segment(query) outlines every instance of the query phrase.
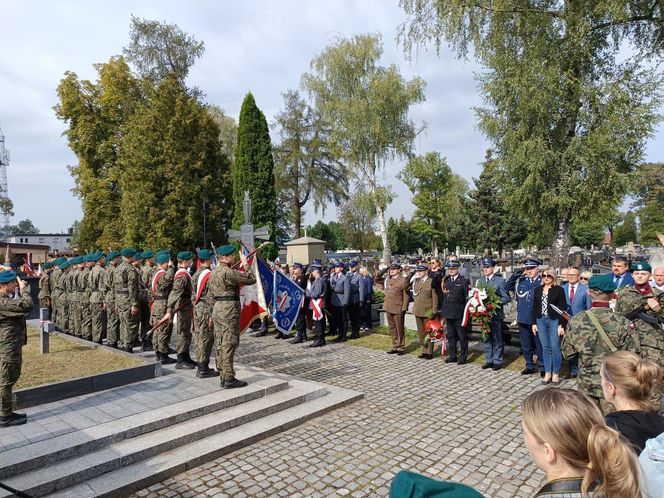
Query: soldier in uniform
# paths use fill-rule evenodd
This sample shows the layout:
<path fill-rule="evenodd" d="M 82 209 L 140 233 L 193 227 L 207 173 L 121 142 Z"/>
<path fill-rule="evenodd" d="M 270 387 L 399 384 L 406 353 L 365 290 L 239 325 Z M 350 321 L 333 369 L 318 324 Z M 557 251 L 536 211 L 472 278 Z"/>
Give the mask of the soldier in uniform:
<path fill-rule="evenodd" d="M 106 266 L 103 273 L 104 302 L 106 321 L 106 339 L 109 346 L 117 349 L 118 347 L 120 324 L 118 311 L 115 305 L 114 273 L 117 266 L 121 254 L 117 251 L 110 251 L 106 257 Z"/>
<path fill-rule="evenodd" d="M 331 314 L 330 327 L 330 334 L 337 334 L 336 342 L 342 342 L 346 341 L 347 329 L 347 311 L 350 298 L 350 286 L 347 278 L 343 271 L 345 266 L 343 262 L 339 261 L 334 265 L 334 272 L 330 277 L 330 284 L 331 294 L 329 310 Z"/>
<path fill-rule="evenodd" d="M 196 359 L 198 363 L 196 378 L 218 377 L 218 371 L 209 368 L 209 362 L 214 342 L 214 330 L 212 322 L 212 308 L 214 303 L 209 294 L 209 280 L 212 274 L 211 267 L 214 256 L 213 252 L 208 249 L 197 250 L 200 266 L 192 277 L 192 298 L 194 309 L 194 319 L 195 341 Z"/>
<path fill-rule="evenodd" d="M 590 397 L 602 410 L 605 415 L 610 409 L 603 397 L 600 374 L 601 366 L 606 356 L 619 349 L 639 352 L 638 335 L 631 329 L 629 320 L 611 310 L 609 304 L 616 287 L 612 275 L 592 276 L 588 283 L 588 292 L 592 300 L 591 309 L 580 312 L 570 319 L 562 343 L 562 354 L 567 359 L 578 356 L 578 364 L 577 385 L 578 389 Z"/>
<path fill-rule="evenodd" d="M 121 250 L 122 262 L 114 269 L 113 281 L 115 306 L 119 316 L 120 326 L 120 334 L 119 347 L 127 352 L 133 353 L 133 347 L 137 340 L 139 323 L 139 286 L 138 282 L 139 276 L 137 270 L 132 264 L 137 251 L 132 248 L 124 248 Z"/>
<path fill-rule="evenodd" d="M 62 275 L 62 271 L 60 267 L 61 264 L 67 260 L 65 258 L 59 257 L 52 262 L 52 271 L 49 280 L 51 300 L 51 305 L 52 309 L 51 314 L 51 320 L 55 325 L 57 329 L 62 330 L 61 323 L 61 316 L 60 314 L 62 306 L 62 290 L 60 287 L 60 280 Z"/>
<path fill-rule="evenodd" d="M 72 269 L 69 261 L 65 260 L 60 265 L 61 274 L 58 279 L 58 288 L 60 291 L 59 321 L 61 325 L 60 330 L 66 333 L 70 333 L 71 316 L 70 312 L 68 296 L 69 274 Z"/>
<path fill-rule="evenodd" d="M 78 283 L 79 295 L 81 311 L 81 325 L 82 337 L 89 341 L 93 341 L 92 330 L 92 316 L 90 303 L 91 291 L 89 284 L 89 279 L 92 269 L 96 264 L 96 254 L 89 254 L 84 257 L 82 270 L 79 276 Z"/>
<path fill-rule="evenodd" d="M 239 293 L 239 285 L 253 285 L 257 280 L 252 272 L 242 272 L 231 268 L 234 258 L 235 249 L 233 245 L 226 245 L 218 248 L 219 262 L 209 281 L 209 294 L 215 300 L 212 314 L 217 352 L 217 366 L 220 372 L 221 380 L 221 386 L 226 389 L 237 388 L 246 386 L 247 382 L 236 379 L 233 367 L 234 354 L 240 340 L 240 317 L 241 311 Z M 245 256 L 240 253 L 240 259 L 246 269 L 250 267 Z"/>
<path fill-rule="evenodd" d="M 456 362 L 460 365 L 467 364 L 468 346 L 468 339 L 467 335 L 468 327 L 462 327 L 464 311 L 470 286 L 469 280 L 465 277 L 459 274 L 461 265 L 458 261 L 451 261 L 446 264 L 447 274 L 443 279 L 442 288 L 444 299 L 441 309 L 442 315 L 446 320 L 447 336 L 449 347 L 448 354 L 448 358 L 445 359 L 445 363 L 452 363 Z M 459 342 L 459 355 L 457 358 L 457 342 Z"/>
<path fill-rule="evenodd" d="M 402 266 L 398 263 L 393 263 L 389 268 L 389 272 L 387 277 L 384 281 L 384 291 L 385 295 L 383 305 L 383 309 L 386 315 L 388 324 L 392 338 L 392 349 L 386 353 L 401 355 L 405 354 L 405 341 L 404 318 L 409 305 L 409 280 L 402 275 Z"/>
<path fill-rule="evenodd" d="M 298 313 L 294 327 L 296 331 L 296 337 L 289 342 L 293 344 L 302 343 L 307 340 L 307 334 L 306 332 L 307 328 L 306 317 L 308 306 L 308 298 L 305 297 Z M 291 279 L 301 288 L 306 291 L 308 280 L 307 276 L 303 272 L 303 264 L 295 262 L 292 267 L 291 274 Z"/>
<path fill-rule="evenodd" d="M 19 279 L 14 271 L 6 270 L 0 272 L 0 427 L 4 427 L 25 424 L 27 420 L 27 415 L 13 412 L 12 388 L 20 377 L 22 361 L 22 348 L 27 342 L 27 332 L 25 316 L 33 309 L 33 303 L 27 282 Z M 16 299 L 16 288 L 20 288 L 20 298 Z"/>
<path fill-rule="evenodd" d="M 543 356 L 542 347 L 539 338 L 532 333 L 534 297 L 535 289 L 541 285 L 541 278 L 538 274 L 538 268 L 541 263 L 537 260 L 532 258 L 526 258 L 523 271 L 516 271 L 505 283 L 505 290 L 514 293 L 517 304 L 517 318 L 521 347 L 527 367 L 520 374 L 525 375 L 534 374 L 537 370 L 533 355 L 537 355 L 540 373 L 544 377 Z"/>
<path fill-rule="evenodd" d="M 502 326 L 504 318 L 504 313 L 502 305 L 509 303 L 511 299 L 505 288 L 505 280 L 500 276 L 495 274 L 496 261 L 491 258 L 484 258 L 482 262 L 483 268 L 483 275 L 477 283 L 485 287 L 493 287 L 501 301 L 501 306 L 491 320 L 490 325 L 490 335 L 484 343 L 484 347 L 486 360 L 484 365 L 480 368 L 487 369 L 500 370 L 503 365 L 504 356 L 503 358 L 504 347 L 502 331 Z"/>
<path fill-rule="evenodd" d="M 71 269 L 68 274 L 66 282 L 67 282 L 66 294 L 68 298 L 68 304 L 70 316 L 69 325 L 69 333 L 80 338 L 81 334 L 81 314 L 78 287 L 78 277 L 81 271 L 82 260 L 83 256 L 78 256 L 70 259 Z"/>
<path fill-rule="evenodd" d="M 429 268 L 423 264 L 416 265 L 416 277 L 412 284 L 412 288 L 414 301 L 412 312 L 415 318 L 421 350 L 419 358 L 428 360 L 433 358 L 433 342 L 426 343 L 426 337 L 428 334 L 425 328 L 425 324 L 432 314 L 437 312 L 439 308 L 438 299 L 439 296 L 436 287 L 436 283 L 429 273 Z"/>
<path fill-rule="evenodd" d="M 624 286 L 618 289 L 615 307 L 615 312 L 630 319 L 639 339 L 641 357 L 651 360 L 659 365 L 664 367 L 664 336 L 660 325 L 664 322 L 664 292 L 650 286 L 651 266 L 645 262 L 638 262 L 631 265 L 631 276 L 634 282 L 633 286 Z M 652 397 L 658 408 L 661 408 L 662 388 L 661 383 L 653 388 Z"/>
<path fill-rule="evenodd" d="M 91 258 L 94 264 L 90 271 L 88 278 L 88 290 L 90 294 L 90 310 L 91 316 L 92 338 L 93 342 L 100 344 L 107 335 L 106 326 L 107 322 L 104 298 L 106 291 L 104 275 L 105 271 L 104 267 L 105 257 L 104 253 L 100 251 L 93 254 Z"/>
<path fill-rule="evenodd" d="M 52 263 L 46 262 L 41 265 L 42 274 L 39 281 L 39 292 L 38 299 L 39 297 L 40 308 L 45 308 L 49 310 L 49 317 L 51 316 L 52 310 L 51 287 L 50 279 L 52 271 Z"/>
<path fill-rule="evenodd" d="M 198 364 L 192 360 L 189 352 L 192 336 L 191 332 L 193 308 L 192 303 L 192 286 L 191 277 L 188 270 L 193 262 L 193 253 L 190 251 L 182 251 L 177 254 L 178 268 L 175 272 L 172 289 L 168 297 L 167 306 L 167 312 L 163 318 L 173 319 L 173 326 L 177 335 L 177 358 L 176 369 L 194 369 Z"/>
<path fill-rule="evenodd" d="M 311 279 L 308 285 L 305 293 L 309 301 L 309 308 L 311 309 L 313 325 L 315 336 L 315 340 L 309 347 L 321 347 L 326 345 L 325 336 L 326 314 L 325 305 L 325 299 L 327 292 L 327 283 L 322 274 L 322 266 L 319 264 L 312 264 L 310 267 L 311 271 L 310 275 Z"/>
<path fill-rule="evenodd" d="M 139 286 L 140 316 L 140 327 L 141 349 L 143 352 L 153 350 L 152 341 L 147 337 L 147 333 L 150 329 L 150 318 L 151 314 L 150 309 L 151 300 L 150 285 L 151 280 L 154 273 L 154 265 L 155 255 L 153 251 L 143 251 L 142 256 L 144 263 L 139 268 Z"/>
<path fill-rule="evenodd" d="M 167 312 L 167 301 L 173 284 L 174 270 L 171 262 L 169 253 L 167 251 L 158 253 L 155 258 L 156 266 L 155 271 L 151 279 L 150 288 L 152 300 L 151 319 L 151 326 L 154 327 Z M 176 361 L 168 356 L 171 352 L 169 346 L 172 330 L 172 323 L 168 321 L 165 323 L 153 330 L 153 343 L 157 358 L 162 365 L 175 363 Z"/>

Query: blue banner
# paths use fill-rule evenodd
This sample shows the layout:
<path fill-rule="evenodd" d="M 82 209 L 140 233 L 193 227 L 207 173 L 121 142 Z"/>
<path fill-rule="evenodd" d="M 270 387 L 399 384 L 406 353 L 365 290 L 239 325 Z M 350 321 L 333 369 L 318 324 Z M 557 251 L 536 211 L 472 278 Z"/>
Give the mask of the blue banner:
<path fill-rule="evenodd" d="M 270 304 L 272 302 L 273 294 L 273 276 L 272 272 L 262 258 L 258 257 L 257 262 L 258 271 L 261 281 L 266 303 Z"/>
<path fill-rule="evenodd" d="M 276 329 L 288 335 L 293 327 L 305 296 L 304 290 L 281 271 L 282 270 L 274 270 L 273 291 L 273 317 Z"/>

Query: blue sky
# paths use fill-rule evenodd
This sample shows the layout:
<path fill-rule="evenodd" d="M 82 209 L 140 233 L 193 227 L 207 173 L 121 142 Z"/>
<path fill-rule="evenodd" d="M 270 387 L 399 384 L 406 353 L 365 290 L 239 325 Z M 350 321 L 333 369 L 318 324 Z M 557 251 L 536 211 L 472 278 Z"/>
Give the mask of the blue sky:
<path fill-rule="evenodd" d="M 65 71 L 74 71 L 82 78 L 95 78 L 93 64 L 106 61 L 128 43 L 130 15 L 174 23 L 206 44 L 206 52 L 191 71 L 187 84 L 197 86 L 204 92 L 209 103 L 219 105 L 236 120 L 244 94 L 251 90 L 270 123 L 282 104 L 281 92 L 299 85 L 300 75 L 308 70 L 310 60 L 339 36 L 347 37 L 360 33 L 379 33 L 384 41 L 384 64 L 398 64 L 407 78 L 418 74 L 427 82 L 425 103 L 412 108 L 411 117 L 415 122 L 427 122 L 427 129 L 416 141 L 416 153 L 439 151 L 455 171 L 469 180 L 478 174 L 488 143 L 477 129 L 473 107 L 482 105 L 473 75 L 479 68 L 474 63 L 457 60 L 446 50 L 440 56 L 422 49 L 409 62 L 395 40 L 398 27 L 406 19 L 396 0 L 328 1 L 321 0 L 257 1 L 152 1 L 130 2 L 37 1 L 27 2 L 13 0 L 2 4 L 3 27 L 0 31 L 0 125 L 12 157 L 8 171 L 9 195 L 16 208 L 12 223 L 29 217 L 43 232 L 61 232 L 82 216 L 79 200 L 71 193 L 73 182 L 65 166 L 77 162 L 61 134 L 65 126 L 55 118 L 52 108 L 56 103 L 55 90 Z M 403 183 L 395 178 L 404 163 L 388 165 L 383 173 L 383 182 L 392 185 L 398 197 L 388 209 L 388 216 L 410 215 L 412 211 L 409 192 Z M 660 129 L 649 144 L 647 160 L 663 160 L 664 137 Z M 325 220 L 334 219 L 337 210 L 332 206 L 326 211 Z M 304 220 L 309 224 L 321 217 L 310 211 Z"/>

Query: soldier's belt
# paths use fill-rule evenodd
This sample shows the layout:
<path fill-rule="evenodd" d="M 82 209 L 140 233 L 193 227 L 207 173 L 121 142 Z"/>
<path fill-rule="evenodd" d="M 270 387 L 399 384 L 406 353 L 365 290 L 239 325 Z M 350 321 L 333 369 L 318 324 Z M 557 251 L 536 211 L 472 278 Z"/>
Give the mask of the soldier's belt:
<path fill-rule="evenodd" d="M 216 296 L 215 295 L 214 300 L 218 302 L 235 302 L 235 301 L 239 302 L 240 300 L 241 299 L 237 296 Z"/>

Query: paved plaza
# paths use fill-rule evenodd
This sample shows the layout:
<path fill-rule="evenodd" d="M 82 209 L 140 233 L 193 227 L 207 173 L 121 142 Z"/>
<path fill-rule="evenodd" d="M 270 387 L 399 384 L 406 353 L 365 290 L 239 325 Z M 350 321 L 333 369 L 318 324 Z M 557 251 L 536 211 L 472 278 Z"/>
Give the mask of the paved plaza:
<path fill-rule="evenodd" d="M 524 377 L 513 371 L 482 370 L 476 365 L 444 364 L 439 357 L 432 361 L 420 360 L 411 355 L 399 357 L 342 343 L 314 349 L 277 340 L 270 336 L 261 338 L 244 336 L 237 356 L 240 363 L 364 392 L 364 399 L 184 473 L 136 493 L 137 497 L 309 497 L 328 496 L 383 497 L 388 495 L 390 482 L 399 469 L 409 469 L 441 479 L 450 479 L 471 485 L 490 498 L 530 497 L 540 486 L 544 476 L 532 463 L 523 445 L 519 406 L 523 398 L 539 386 L 540 376 Z"/>

